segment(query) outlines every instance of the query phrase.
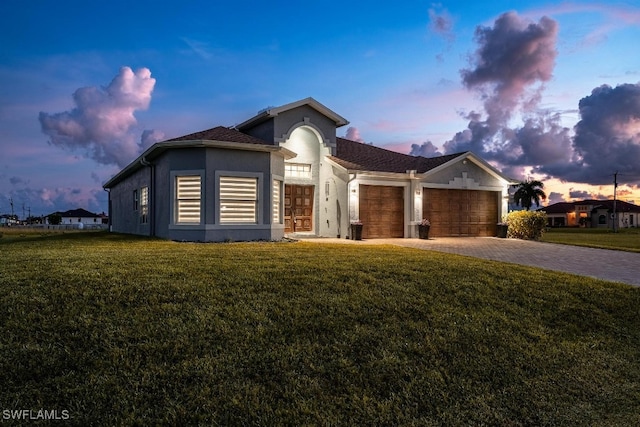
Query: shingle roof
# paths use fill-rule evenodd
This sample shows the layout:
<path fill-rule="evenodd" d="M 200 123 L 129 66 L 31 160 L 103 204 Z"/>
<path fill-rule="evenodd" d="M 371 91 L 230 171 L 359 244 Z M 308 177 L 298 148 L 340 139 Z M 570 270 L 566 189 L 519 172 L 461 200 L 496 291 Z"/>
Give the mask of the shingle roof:
<path fill-rule="evenodd" d="M 240 131 L 222 126 L 218 126 L 213 128 L 167 140 L 166 142 L 199 140 L 232 142 L 252 144 L 273 145 L 273 144 L 266 141 L 241 132 Z"/>
<path fill-rule="evenodd" d="M 616 200 L 616 212 L 625 212 L 640 213 L 640 206 L 619 200 Z M 576 202 L 576 204 L 593 204 L 597 208 L 604 208 L 613 211 L 613 200 L 588 200 L 581 202 Z"/>
<path fill-rule="evenodd" d="M 336 155 L 329 157 L 335 162 L 349 170 L 355 170 L 398 173 L 405 173 L 409 170 L 415 170 L 419 173 L 423 173 L 432 169 L 462 155 L 463 153 L 454 154 L 432 158 L 428 158 L 403 154 L 366 144 L 342 138 L 336 138 Z"/>
<path fill-rule="evenodd" d="M 576 205 L 593 205 L 595 209 L 602 208 L 610 210 L 608 211 L 613 211 L 613 200 L 600 200 L 588 199 L 588 200 L 569 202 L 561 202 L 537 209 L 539 211 L 543 211 L 549 214 L 554 214 L 574 212 Z M 623 212 L 640 213 L 640 206 L 619 200 L 616 200 L 616 212 Z"/>
<path fill-rule="evenodd" d="M 536 210 L 543 211 L 549 214 L 563 214 L 575 211 L 575 202 L 559 202 Z"/>
<path fill-rule="evenodd" d="M 62 217 L 86 217 L 93 218 L 98 217 L 100 216 L 94 213 L 93 213 L 81 208 L 70 210 L 63 212 L 56 212 L 56 214 L 58 214 Z"/>

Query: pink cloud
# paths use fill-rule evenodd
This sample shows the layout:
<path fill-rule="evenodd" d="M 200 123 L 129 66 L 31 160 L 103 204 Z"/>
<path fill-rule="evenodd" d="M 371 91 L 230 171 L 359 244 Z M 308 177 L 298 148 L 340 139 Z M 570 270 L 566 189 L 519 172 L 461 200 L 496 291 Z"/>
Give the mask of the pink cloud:
<path fill-rule="evenodd" d="M 133 113 L 148 108 L 156 81 L 151 76 L 151 72 L 145 67 L 134 72 L 128 67 L 123 67 L 107 87 L 84 87 L 74 91 L 73 98 L 76 107 L 72 110 L 52 114 L 41 112 L 39 116 L 42 132 L 49 136 L 51 145 L 72 150 L 84 151 L 84 155 L 102 164 L 116 164 L 122 167 L 138 155 L 141 148 L 129 130 L 138 123 Z"/>

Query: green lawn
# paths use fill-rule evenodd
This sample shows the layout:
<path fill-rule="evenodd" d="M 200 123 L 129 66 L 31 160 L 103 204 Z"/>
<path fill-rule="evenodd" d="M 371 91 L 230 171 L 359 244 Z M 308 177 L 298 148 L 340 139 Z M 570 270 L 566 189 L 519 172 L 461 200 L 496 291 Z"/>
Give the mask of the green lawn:
<path fill-rule="evenodd" d="M 624 228 L 620 229 L 615 233 L 610 229 L 582 228 L 551 228 L 543 236 L 541 240 L 548 242 L 608 249 L 612 249 L 636 252 L 640 252 L 640 228 Z"/>
<path fill-rule="evenodd" d="M 4 235 L 0 240 L 0 418 L 8 410 L 68 410 L 75 425 L 544 425 L 640 425 L 640 289 L 570 275 L 440 253 L 386 246 L 274 243 L 193 244 L 162 241 L 103 233 L 84 233 Z"/>

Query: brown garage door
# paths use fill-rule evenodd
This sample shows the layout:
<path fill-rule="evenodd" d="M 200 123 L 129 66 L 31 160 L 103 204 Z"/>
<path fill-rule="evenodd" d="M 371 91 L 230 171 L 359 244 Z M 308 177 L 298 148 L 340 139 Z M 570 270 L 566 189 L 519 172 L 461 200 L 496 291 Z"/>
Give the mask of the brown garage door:
<path fill-rule="evenodd" d="M 429 219 L 431 223 L 430 236 L 436 237 L 455 236 L 472 236 L 483 237 L 496 235 L 496 224 L 498 220 L 498 206 L 500 199 L 500 192 L 471 190 L 427 189 L 423 188 L 423 217 Z"/>
<path fill-rule="evenodd" d="M 360 218 L 363 224 L 363 238 L 377 238 L 404 237 L 404 206 L 403 187 L 386 186 L 378 186 L 360 185 Z"/>

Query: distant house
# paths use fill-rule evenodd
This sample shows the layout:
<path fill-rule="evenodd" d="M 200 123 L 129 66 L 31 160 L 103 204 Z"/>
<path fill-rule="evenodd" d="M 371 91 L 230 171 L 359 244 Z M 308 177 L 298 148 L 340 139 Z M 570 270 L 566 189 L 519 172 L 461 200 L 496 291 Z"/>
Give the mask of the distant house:
<path fill-rule="evenodd" d="M 638 227 L 640 219 L 640 206 L 630 203 L 618 200 L 615 203 L 615 220 L 614 218 L 614 200 L 590 200 L 592 199 L 574 202 L 559 202 L 537 210 L 540 211 L 545 211 L 548 217 L 548 225 L 552 227 L 574 226 L 578 226 L 608 228 L 613 228 L 614 221 L 617 221 L 616 228 Z"/>
<path fill-rule="evenodd" d="M 96 214 L 81 208 L 60 212 L 55 212 L 47 216 L 47 224 L 49 224 L 48 216 L 58 214 L 61 218 L 61 225 L 74 225 L 81 228 L 85 226 L 95 227 L 97 226 L 101 226 L 107 222 L 104 214 Z"/>
<path fill-rule="evenodd" d="M 349 122 L 311 97 L 282 106 L 270 108 L 232 128 L 220 126 L 154 144 L 103 185 L 109 193 L 109 214 L 111 231 L 154 236 L 174 240 L 196 241 L 253 240 L 277 240 L 285 236 L 347 237 L 354 222 L 363 223 L 362 238 L 417 237 L 417 226 L 424 217 L 431 220 L 431 236 L 494 236 L 501 216 L 507 212 L 508 188 L 512 181 L 475 154 L 467 152 L 432 158 L 416 157 L 337 137 L 336 130 Z"/>
<path fill-rule="evenodd" d="M 18 224 L 19 222 L 16 215 L 12 215 L 4 214 L 0 216 L 0 226 L 10 226 Z"/>

